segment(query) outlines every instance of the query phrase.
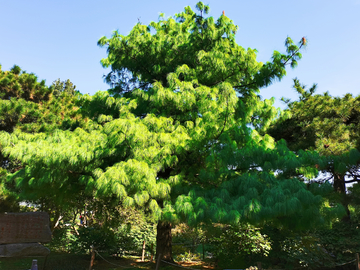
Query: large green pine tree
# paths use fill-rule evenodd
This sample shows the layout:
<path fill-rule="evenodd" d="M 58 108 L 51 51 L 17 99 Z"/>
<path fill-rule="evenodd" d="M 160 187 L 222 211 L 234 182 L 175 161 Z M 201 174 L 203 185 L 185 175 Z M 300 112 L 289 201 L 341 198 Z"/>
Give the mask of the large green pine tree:
<path fill-rule="evenodd" d="M 269 219 L 283 226 L 298 227 L 320 223 L 337 209 L 325 207 L 321 194 L 328 192 L 327 185 L 306 185 L 298 180 L 298 176 L 314 177 L 318 172 L 313 165 L 317 157 L 308 152 L 292 153 L 283 142 L 276 144 L 269 135 L 260 135 L 278 114 L 269 100 L 262 101 L 257 95 L 260 89 L 285 76 L 287 63 L 294 68 L 301 57 L 299 50 L 304 44 L 295 45 L 290 38 L 286 39 L 286 53 L 273 52 L 272 60 L 264 64 L 256 61 L 256 50 L 243 48 L 234 42 L 237 28 L 229 18 L 223 15 L 216 21 L 211 17 L 205 17 L 210 8 L 199 2 L 197 6 L 198 14 L 188 7 L 173 18 L 160 17 L 159 21 L 144 25 L 138 22 L 127 37 L 115 32 L 111 38 L 102 37 L 98 45 L 107 47 L 108 57 L 102 60 L 103 66 L 113 69 L 107 77 L 114 87 L 109 93 L 99 92 L 92 96 L 84 95 L 81 100 L 83 114 L 90 118 L 87 128 L 78 128 L 73 131 L 57 131 L 52 134 L 1 133 L 0 144 L 4 153 L 12 158 L 25 162 L 27 166 L 11 175 L 10 179 L 19 186 L 30 189 L 39 196 L 46 196 L 46 191 L 52 190 L 57 199 L 80 198 L 86 191 L 105 201 L 115 197 L 122 206 L 134 206 L 153 216 L 158 220 L 157 235 L 157 256 L 161 255 L 160 259 L 172 261 L 171 246 L 171 225 L 181 221 L 194 225 L 204 222 L 236 223 L 244 220 L 259 224 Z"/>

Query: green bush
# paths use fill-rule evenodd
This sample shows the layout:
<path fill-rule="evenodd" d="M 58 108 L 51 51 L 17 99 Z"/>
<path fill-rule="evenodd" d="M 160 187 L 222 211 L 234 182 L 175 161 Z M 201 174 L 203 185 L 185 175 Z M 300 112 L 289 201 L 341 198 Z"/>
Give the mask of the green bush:
<path fill-rule="evenodd" d="M 143 245 L 143 241 L 145 241 L 145 247 L 146 252 L 152 254 L 154 251 L 156 243 L 156 225 L 149 223 L 144 223 L 137 225 L 132 224 L 123 225 L 118 228 L 115 233 L 117 241 L 117 254 L 121 255 L 125 255 L 126 253 L 141 254 Z"/>
<path fill-rule="evenodd" d="M 208 242 L 209 244 L 208 251 L 212 253 L 220 267 L 233 268 L 245 268 L 250 265 L 252 265 L 258 261 L 262 261 L 262 258 L 268 256 L 271 246 L 269 238 L 265 235 L 261 233 L 259 229 L 248 224 L 226 225 L 222 225 L 218 224 L 208 230 Z"/>
<path fill-rule="evenodd" d="M 272 244 L 272 248 L 267 259 L 265 261 L 265 265 L 288 269 L 303 267 L 307 267 L 309 269 L 317 269 L 321 268 L 334 267 L 332 254 L 324 247 L 319 231 L 302 231 L 296 232 L 286 229 L 282 229 L 282 230 L 269 226 L 264 229 L 264 230 L 271 240 Z"/>
<path fill-rule="evenodd" d="M 75 234 L 74 233 L 72 228 L 68 226 L 62 226 L 55 229 L 52 234 L 52 239 L 50 243 L 46 245 L 52 252 L 70 252 L 73 248 L 75 242 L 76 242 L 77 238 Z"/>
<path fill-rule="evenodd" d="M 185 224 L 179 224 L 172 230 L 173 248 L 172 246 L 174 261 L 191 261 L 200 260 L 202 256 L 201 257 L 202 249 L 202 244 L 205 240 L 205 231 L 201 228 L 192 228 Z"/>
<path fill-rule="evenodd" d="M 96 250 L 103 252 L 113 252 L 117 244 L 117 240 L 116 235 L 112 229 L 108 228 L 103 228 L 99 226 L 95 226 L 91 227 L 80 227 L 78 230 L 79 235 L 75 235 L 75 240 L 72 244 L 71 249 L 76 252 L 85 252 L 89 250 L 93 245 Z"/>

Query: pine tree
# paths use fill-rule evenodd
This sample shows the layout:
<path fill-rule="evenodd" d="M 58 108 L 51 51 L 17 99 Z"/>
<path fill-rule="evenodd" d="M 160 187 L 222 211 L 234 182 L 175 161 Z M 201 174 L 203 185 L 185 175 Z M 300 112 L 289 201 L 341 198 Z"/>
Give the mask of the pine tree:
<path fill-rule="evenodd" d="M 0 65 L 0 129 L 10 133 L 17 129 L 28 132 L 50 131 L 60 127 L 65 129 L 69 128 L 73 129 L 80 124 L 76 124 L 77 115 L 79 115 L 78 104 L 75 103 L 80 99 L 79 92 L 75 92 L 73 84 L 68 80 L 65 82 L 56 81 L 51 87 L 46 86 L 44 79 L 40 82 L 35 74 L 24 71 L 18 66 L 15 65 L 10 71 L 2 71 Z M 60 85 L 66 88 L 59 90 Z M 60 96 L 61 90 L 64 94 Z"/>
<path fill-rule="evenodd" d="M 71 93 L 73 94 L 64 93 L 55 97 L 52 88 L 45 85 L 45 81 L 38 82 L 37 76 L 32 73 L 28 73 L 16 65 L 9 71 L 0 71 L 0 130 L 10 133 L 17 133 L 22 132 L 27 134 L 31 134 L 39 132 L 45 132 L 50 133 L 57 129 L 74 129 L 79 126 L 84 126 L 84 120 L 80 112 L 77 102 L 79 99 L 79 94 Z M 6 181 L 6 174 L 21 170 L 26 162 L 16 158 L 12 158 L 5 154 L 0 153 L 0 195 L 2 198 L 0 203 L 2 212 L 6 212 L 11 211 L 10 204 L 13 210 L 19 209 L 16 205 L 19 200 L 26 200 L 35 203 L 40 201 L 34 197 L 39 198 L 37 191 L 35 197 L 33 191 L 28 189 L 24 186 L 16 186 Z M 44 209 L 49 209 L 50 205 L 53 204 L 52 200 L 47 200 L 47 205 Z M 44 195 L 48 192 L 45 188 Z"/>
<path fill-rule="evenodd" d="M 21 98 L 26 100 L 30 100 L 36 102 L 43 100 L 48 100 L 51 90 L 45 85 L 45 81 L 38 82 L 36 75 L 32 73 L 22 72 L 20 66 L 14 65 L 10 71 L 1 71 L 1 65 L 0 68 L 0 88 L 1 86 L 0 98 L 8 100 L 12 97 Z"/>
<path fill-rule="evenodd" d="M 42 198 L 49 189 L 54 190 L 57 200 L 81 198 L 85 192 L 105 201 L 110 198 L 116 198 L 123 207 L 137 207 L 158 220 L 157 233 L 157 258 L 172 261 L 171 246 L 171 226 L 179 221 L 192 225 L 215 222 L 227 223 L 250 222 L 257 224 L 270 220 L 282 226 L 298 227 L 320 223 L 338 209 L 325 207 L 321 194 L 327 193 L 328 185 L 306 185 L 298 180 L 298 175 L 315 176 L 318 171 L 312 166 L 315 157 L 304 151 L 296 155 L 281 142 L 276 145 L 270 136 L 261 134 L 278 114 L 271 100 L 262 101 L 257 95 L 260 89 L 285 76 L 287 63 L 294 68 L 301 57 L 299 50 L 304 44 L 295 45 L 290 38 L 286 39 L 286 54 L 274 52 L 272 60 L 264 64 L 256 61 L 256 50 L 243 48 L 235 43 L 236 26 L 224 14 L 216 21 L 211 17 L 205 17 L 210 8 L 199 2 L 196 7 L 198 14 L 186 6 L 185 11 L 167 19 L 162 15 L 158 21 L 146 26 L 138 22 L 127 37 L 115 32 L 111 38 L 102 37 L 98 45 L 107 47 L 108 57 L 102 60 L 103 66 L 112 68 L 107 78 L 114 87 L 108 92 L 98 92 L 93 96 L 85 95 L 81 98 L 82 112 L 89 120 L 88 128 L 78 128 L 73 131 L 57 131 L 52 134 L 1 133 L 0 143 L 4 153 L 27 164 L 25 168 L 14 173 L 10 178 L 18 185 L 29 189 Z"/>
<path fill-rule="evenodd" d="M 316 88 L 316 83 L 307 91 L 306 86 L 301 84 L 298 79 L 294 79 L 294 88 L 299 95 L 299 100 L 291 102 L 284 99 L 287 102 L 288 106 L 283 118 L 279 119 L 268 131 L 276 140 L 285 139 L 290 149 L 295 151 L 304 150 L 317 151 L 323 159 L 315 165 L 322 171 L 324 176 L 316 181 L 333 181 L 334 191 L 341 194 L 343 204 L 347 209 L 348 201 L 346 197 L 346 183 L 359 183 L 360 173 L 359 174 L 360 165 L 360 139 L 359 135 L 360 113 L 360 96 L 354 98 L 351 94 L 347 94 L 342 97 L 332 97 L 327 93 L 314 95 Z"/>
<path fill-rule="evenodd" d="M 53 94 L 55 97 L 59 97 L 62 93 L 65 93 L 69 95 L 75 95 L 76 91 L 77 93 L 76 87 L 69 79 L 65 81 L 60 81 L 62 80 L 58 79 L 57 80 L 53 82 L 51 86 L 52 88 Z"/>

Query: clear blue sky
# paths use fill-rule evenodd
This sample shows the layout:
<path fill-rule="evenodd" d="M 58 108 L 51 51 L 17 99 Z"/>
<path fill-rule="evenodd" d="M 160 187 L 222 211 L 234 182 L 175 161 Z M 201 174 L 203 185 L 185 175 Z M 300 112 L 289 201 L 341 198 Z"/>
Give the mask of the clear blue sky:
<path fill-rule="evenodd" d="M 96 0 L 82 1 L 16 0 L 18 1 L 0 0 L 0 63 L 4 71 L 16 64 L 26 71 L 35 73 L 41 79 L 45 79 L 48 86 L 58 78 L 62 80 L 70 79 L 82 93 L 94 94 L 97 90 L 107 90 L 107 86 L 101 76 L 107 72 L 100 66 L 100 59 L 106 57 L 106 49 L 97 47 L 97 40 L 103 36 L 111 36 L 112 31 L 117 29 L 125 36 L 139 20 L 146 24 L 157 20 L 160 12 L 165 13 L 166 17 L 182 11 L 185 6 L 194 7 L 197 1 L 179 0 L 158 0 L 146 1 L 134 0 L 130 1 L 114 0 L 100 1 Z M 334 96 L 342 96 L 346 93 L 360 95 L 360 0 L 304 0 L 300 1 L 284 0 L 248 0 L 220 1 L 211 0 L 202 2 L 210 5 L 210 15 L 216 19 L 221 15 L 222 11 L 238 25 L 237 41 L 241 46 L 255 48 L 259 51 L 257 60 L 265 62 L 269 60 L 274 50 L 284 51 L 284 40 L 289 35 L 294 41 L 298 41 L 304 36 L 310 41 L 296 70 L 289 70 L 286 78 L 261 91 L 261 95 L 267 99 L 273 96 L 277 99 L 276 106 L 284 107 L 279 100 L 283 96 L 296 99 L 296 95 L 292 87 L 292 78 L 298 77 L 302 83 L 310 86 L 314 83 L 318 83 L 318 94 L 327 91 Z"/>

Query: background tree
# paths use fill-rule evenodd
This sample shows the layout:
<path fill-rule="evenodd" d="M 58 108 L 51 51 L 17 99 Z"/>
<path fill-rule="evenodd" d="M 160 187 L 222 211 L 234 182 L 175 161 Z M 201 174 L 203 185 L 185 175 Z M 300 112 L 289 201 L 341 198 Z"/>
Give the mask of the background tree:
<path fill-rule="evenodd" d="M 105 202 L 111 198 L 124 207 L 137 207 L 157 220 L 157 258 L 172 261 L 171 246 L 171 225 L 183 221 L 192 225 L 215 222 L 226 223 L 251 222 L 257 224 L 270 220 L 277 224 L 299 228 L 322 223 L 338 209 L 326 206 L 321 195 L 327 192 L 327 185 L 306 185 L 293 177 L 293 172 L 310 177 L 315 176 L 317 172 L 313 165 L 316 157 L 304 151 L 296 155 L 282 143 L 276 144 L 269 135 L 260 136 L 259 132 L 266 129 L 278 112 L 273 108 L 271 101 L 261 101 L 257 95 L 259 89 L 284 76 L 287 63 L 294 68 L 301 57 L 299 50 L 304 44 L 303 40 L 296 46 L 289 37 L 285 40 L 286 54 L 274 52 L 272 60 L 264 64 L 256 62 L 256 50 L 246 50 L 235 43 L 235 33 L 237 28 L 230 19 L 223 15 L 216 21 L 211 17 L 205 17 L 209 9 L 199 1 L 197 14 L 188 7 L 173 18 L 162 18 L 148 25 L 136 24 L 127 37 L 115 32 L 111 38 L 102 37 L 99 41 L 99 46 L 107 46 L 108 57 L 102 60 L 103 65 L 132 78 L 136 78 L 137 88 L 125 93 L 111 89 L 112 94 L 99 92 L 91 97 L 86 95 L 81 98 L 83 113 L 92 115 L 86 127 L 46 134 L 2 133 L 0 141 L 4 154 L 27 163 L 26 167 L 12 174 L 10 179 L 25 190 L 31 190 L 41 198 L 45 196 L 45 191 L 54 190 L 57 201 L 81 199 L 85 193 Z M 85 108 L 92 108 L 85 113 Z"/>
<path fill-rule="evenodd" d="M 44 80 L 38 83 L 38 78 L 32 73 L 28 73 L 25 71 L 21 71 L 20 67 L 15 65 L 10 71 L 0 71 L 0 129 L 10 133 L 17 129 L 31 133 L 43 131 L 51 131 L 57 128 L 68 129 L 73 129 L 81 124 L 75 122 L 79 120 L 78 103 L 80 93 L 75 96 L 74 88 L 69 80 L 65 82 L 55 81 L 52 87 L 47 87 Z M 55 97 L 53 87 L 58 93 Z M 65 87 L 61 91 L 60 87 Z M 62 91 L 63 95 L 58 94 Z"/>
<path fill-rule="evenodd" d="M 288 107 L 285 114 L 286 116 L 274 124 L 268 131 L 276 140 L 285 139 L 290 149 L 295 151 L 304 150 L 315 150 L 323 157 L 323 161 L 316 165 L 323 173 L 323 177 L 318 178 L 317 181 L 332 181 L 334 190 L 342 196 L 342 203 L 347 207 L 348 201 L 346 198 L 346 184 L 359 182 L 360 170 L 360 139 L 359 135 L 360 113 L 360 96 L 354 98 L 351 94 L 347 94 L 342 97 L 333 97 L 326 93 L 322 95 L 314 95 L 316 88 L 315 84 L 307 91 L 305 86 L 300 84 L 299 79 L 294 79 L 294 88 L 299 94 L 299 100 L 291 102 L 286 100 Z"/>
<path fill-rule="evenodd" d="M 24 132 L 24 136 L 40 132 L 52 133 L 56 129 L 73 129 L 80 125 L 84 127 L 84 122 L 79 111 L 78 103 L 80 94 L 73 92 L 70 94 L 66 91 L 60 94 L 55 97 L 52 88 L 45 85 L 45 81 L 38 82 L 38 78 L 32 73 L 21 71 L 20 67 L 15 65 L 10 71 L 0 71 L 0 129 L 8 133 Z M 54 211 L 59 206 L 54 204 L 53 200 L 55 196 L 50 198 L 45 194 L 50 190 L 43 190 L 44 194 L 41 199 L 34 194 L 33 190 L 28 190 L 25 185 L 21 186 L 6 181 L 7 174 L 18 171 L 26 166 L 26 161 L 21 162 L 19 159 L 14 159 L 5 154 L 1 153 L 0 157 L 1 171 L 0 175 L 1 183 L 1 207 L 4 212 L 19 210 L 18 201 L 26 201 L 42 205 L 42 210 Z M 53 221 L 54 226 L 58 217 L 61 216 L 59 211 Z M 67 85 L 72 85 L 70 81 L 67 81 Z M 9 201 L 10 199 L 12 207 L 10 207 Z"/>
<path fill-rule="evenodd" d="M 301 235 L 295 234 L 298 239 L 312 239 L 312 246 L 322 246 L 327 253 L 332 253 L 332 257 L 322 255 L 316 252 L 311 252 L 312 263 L 318 267 L 325 263 L 330 267 L 334 267 L 335 263 L 340 264 L 352 259 L 354 253 L 360 250 L 356 240 L 359 236 L 356 229 L 358 225 L 358 200 L 359 196 L 358 187 L 360 158 L 359 129 L 360 112 L 359 107 L 360 97 L 354 97 L 350 94 L 346 94 L 342 97 L 332 97 L 327 93 L 321 94 L 315 94 L 316 84 L 308 89 L 300 83 L 298 79 L 294 79 L 294 88 L 299 95 L 299 100 L 290 102 L 290 100 L 284 99 L 288 106 L 281 118 L 266 131 L 277 140 L 285 139 L 289 148 L 296 152 L 305 150 L 319 153 L 319 161 L 313 164 L 322 172 L 316 179 L 302 179 L 308 182 L 331 182 L 333 186 L 333 194 L 329 197 L 331 202 L 341 202 L 347 211 L 347 215 L 339 222 L 334 222 L 332 227 L 315 231 L 310 231 Z M 349 191 L 346 186 L 353 185 Z M 325 261 L 318 260 L 327 257 Z M 310 250 L 309 247 L 304 249 Z"/>
<path fill-rule="evenodd" d="M 69 79 L 65 81 L 60 81 L 60 79 L 57 79 L 57 80 L 53 82 L 51 86 L 52 88 L 53 94 L 55 97 L 59 97 L 62 93 L 66 93 L 69 95 L 75 95 L 76 91 L 76 85 L 73 84 Z"/>
<path fill-rule="evenodd" d="M 2 71 L 0 65 L 0 88 L 1 86 L 0 98 L 3 99 L 8 100 L 12 97 L 21 98 L 27 100 L 31 100 L 35 102 L 38 102 L 42 100 L 48 100 L 51 92 L 51 90 L 45 85 L 45 81 L 38 82 L 36 75 L 32 73 L 28 73 L 25 71 L 21 71 L 21 67 L 14 65 L 10 71 Z"/>

